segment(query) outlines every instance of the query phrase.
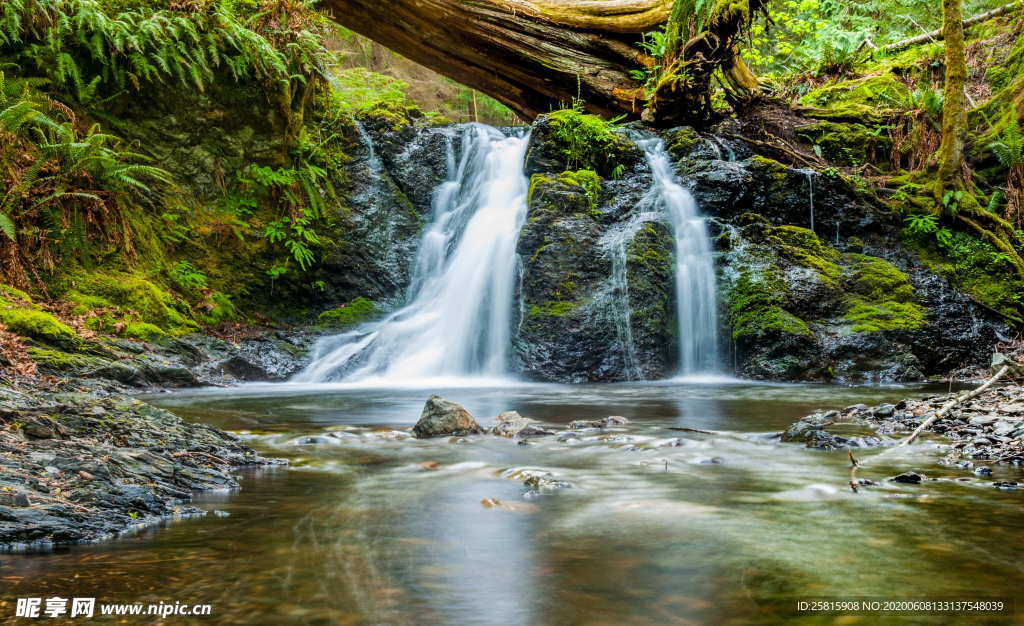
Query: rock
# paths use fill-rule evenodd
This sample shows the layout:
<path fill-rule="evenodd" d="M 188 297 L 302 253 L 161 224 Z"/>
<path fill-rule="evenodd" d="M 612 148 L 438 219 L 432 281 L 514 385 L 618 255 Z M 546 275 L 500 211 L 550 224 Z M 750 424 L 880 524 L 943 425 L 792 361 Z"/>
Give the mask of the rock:
<path fill-rule="evenodd" d="M 486 431 L 477 424 L 470 413 L 459 404 L 449 401 L 437 395 L 432 395 L 427 400 L 419 420 L 413 428 L 414 436 L 421 439 L 426 438 L 454 435 L 458 436 L 474 434 L 482 434 Z"/>
<path fill-rule="evenodd" d="M 984 416 L 978 416 L 969 418 L 968 423 L 972 425 L 981 427 L 988 426 L 995 423 L 998 419 L 998 417 L 993 415 L 986 415 Z"/>
<path fill-rule="evenodd" d="M 592 429 L 603 429 L 630 423 L 627 418 L 620 416 L 610 416 L 605 418 L 597 420 L 575 420 L 569 423 L 568 427 L 573 430 Z"/>
<path fill-rule="evenodd" d="M 30 506 L 30 502 L 28 497 L 26 494 L 19 492 L 13 493 L 0 493 L 0 505 L 4 506 L 21 508 Z"/>
<path fill-rule="evenodd" d="M 992 476 L 992 469 L 987 466 L 979 466 L 974 469 L 974 474 L 978 476 Z"/>
<path fill-rule="evenodd" d="M 725 460 L 720 457 L 710 457 L 708 458 L 703 458 L 700 460 L 700 464 L 723 464 Z"/>
<path fill-rule="evenodd" d="M 921 484 L 925 478 L 923 475 L 912 472 L 908 472 L 896 476 L 889 479 L 889 481 L 907 484 Z"/>
<path fill-rule="evenodd" d="M 513 438 L 521 438 L 535 436 L 542 436 L 553 435 L 554 432 L 543 428 L 537 420 L 523 417 L 516 411 L 505 411 L 498 416 L 496 425 L 491 429 L 491 433 L 498 436 Z"/>
<path fill-rule="evenodd" d="M 874 408 L 873 415 L 877 417 L 890 417 L 894 415 L 895 411 L 895 406 L 891 404 L 882 404 Z"/>
<path fill-rule="evenodd" d="M 1017 482 L 1009 481 L 1004 481 L 1000 482 L 995 482 L 991 484 L 998 489 L 1007 490 L 1011 490 L 1016 489 L 1020 486 Z"/>
<path fill-rule="evenodd" d="M 1024 403 L 1012 403 L 999 407 L 999 411 L 1005 414 L 1012 415 L 1017 415 L 1024 414 Z"/>

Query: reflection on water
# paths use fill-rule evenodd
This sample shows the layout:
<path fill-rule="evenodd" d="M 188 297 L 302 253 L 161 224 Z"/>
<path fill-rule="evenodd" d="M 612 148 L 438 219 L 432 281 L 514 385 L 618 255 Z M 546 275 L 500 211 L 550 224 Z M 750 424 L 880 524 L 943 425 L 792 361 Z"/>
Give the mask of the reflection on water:
<path fill-rule="evenodd" d="M 1001 492 L 988 485 L 991 480 L 1021 480 L 1007 467 L 988 480 L 929 482 L 919 486 L 889 484 L 854 495 L 844 488 L 847 472 L 845 453 L 810 451 L 764 437 L 816 407 L 895 400 L 919 389 L 737 384 L 561 385 L 440 389 L 441 394 L 463 404 L 485 424 L 507 409 L 555 423 L 615 414 L 628 416 L 634 423 L 611 433 L 582 433 L 579 441 L 535 440 L 530 446 L 488 436 L 467 442 L 392 440 L 391 429 L 414 424 L 427 393 L 439 390 L 277 386 L 157 396 L 151 400 L 186 417 L 249 433 L 253 444 L 266 454 L 290 457 L 294 468 L 246 473 L 241 492 L 203 495 L 199 502 L 232 515 L 176 522 L 121 540 L 49 554 L 0 556 L 0 576 L 5 584 L 0 614 L 12 615 L 16 596 L 96 596 L 106 601 L 183 601 L 214 604 L 214 622 L 272 624 L 640 624 L 773 623 L 783 619 L 832 624 L 835 617 L 795 617 L 794 601 L 810 596 L 1014 596 L 1024 579 L 1015 547 L 1024 528 L 1019 492 Z M 922 446 L 892 454 L 865 475 L 878 479 L 916 467 L 935 477 L 962 478 L 962 471 L 933 466 L 934 450 Z M 502 478 L 502 471 L 518 466 L 539 469 L 573 486 L 529 498 L 521 481 Z M 714 435 L 670 430 L 680 426 L 717 431 Z M 313 434 L 320 445 L 299 445 Z"/>

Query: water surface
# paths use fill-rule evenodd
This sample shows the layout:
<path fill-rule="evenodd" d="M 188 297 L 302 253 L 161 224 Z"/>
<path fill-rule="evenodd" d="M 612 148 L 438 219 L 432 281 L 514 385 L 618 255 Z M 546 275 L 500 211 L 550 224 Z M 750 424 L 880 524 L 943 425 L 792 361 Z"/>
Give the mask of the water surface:
<path fill-rule="evenodd" d="M 997 467 L 995 478 L 885 486 L 849 493 L 845 453 L 811 451 L 766 437 L 814 408 L 886 401 L 927 393 L 923 388 L 845 388 L 836 386 L 666 383 L 604 386 L 506 385 L 483 388 L 384 388 L 281 385 L 158 395 L 149 400 L 188 418 L 244 433 L 263 454 L 288 457 L 293 468 L 245 472 L 240 492 L 202 495 L 199 505 L 231 514 L 172 522 L 116 541 L 46 554 L 0 556 L 4 614 L 11 615 L 15 597 L 96 596 L 106 601 L 213 603 L 215 614 L 196 623 L 313 624 L 647 624 L 852 623 L 794 614 L 796 600 L 824 596 L 1014 596 L 1024 581 L 1018 551 L 1024 526 L 1020 492 L 1002 492 L 989 486 L 993 479 L 1021 480 L 1016 470 Z M 581 442 L 534 441 L 530 446 L 487 436 L 465 442 L 391 440 L 391 429 L 410 427 L 431 391 L 464 404 L 484 425 L 508 408 L 552 423 L 622 414 L 633 422 L 620 430 L 581 434 Z M 936 466 L 934 444 L 924 444 L 865 468 L 861 475 L 878 480 L 914 468 L 934 477 L 965 478 L 963 470 Z M 521 481 L 501 477 L 508 468 L 538 468 L 573 486 L 531 498 Z M 709 436 L 672 427 L 717 431 Z"/>

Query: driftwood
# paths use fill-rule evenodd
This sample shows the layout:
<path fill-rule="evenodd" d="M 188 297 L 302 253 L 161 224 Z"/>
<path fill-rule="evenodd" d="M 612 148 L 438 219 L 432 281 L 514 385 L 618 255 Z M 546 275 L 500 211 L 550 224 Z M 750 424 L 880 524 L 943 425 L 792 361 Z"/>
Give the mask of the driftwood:
<path fill-rule="evenodd" d="M 902 440 L 895 447 L 890 449 L 905 447 L 916 441 L 923 431 L 947 414 L 953 408 L 982 394 L 1013 369 L 1020 368 L 1019 364 L 1013 363 L 998 353 L 992 361 L 998 368 L 994 374 L 982 384 L 970 392 L 962 393 L 949 400 L 930 417 L 924 421 L 909 435 Z M 858 470 L 863 466 L 862 462 L 858 461 L 851 450 L 848 453 L 851 464 L 849 485 L 854 492 L 858 491 L 856 475 Z M 885 455 L 889 450 L 885 450 L 874 458 L 878 458 Z"/>
<path fill-rule="evenodd" d="M 886 53 L 896 52 L 906 48 L 928 42 L 941 41 L 944 36 L 941 28 L 933 31 L 928 32 L 886 45 L 881 49 Z M 1019 0 L 964 20 L 963 23 L 964 27 L 975 25 L 1020 9 L 1023 3 Z"/>

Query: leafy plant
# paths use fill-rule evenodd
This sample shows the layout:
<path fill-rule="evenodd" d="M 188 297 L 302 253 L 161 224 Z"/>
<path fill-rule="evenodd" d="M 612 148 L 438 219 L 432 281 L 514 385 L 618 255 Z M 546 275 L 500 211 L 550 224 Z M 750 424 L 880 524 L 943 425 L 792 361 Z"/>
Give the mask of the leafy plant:
<path fill-rule="evenodd" d="M 912 233 L 935 233 L 938 229 L 938 217 L 933 214 L 913 214 L 906 217 L 904 220 L 908 230 Z"/>

